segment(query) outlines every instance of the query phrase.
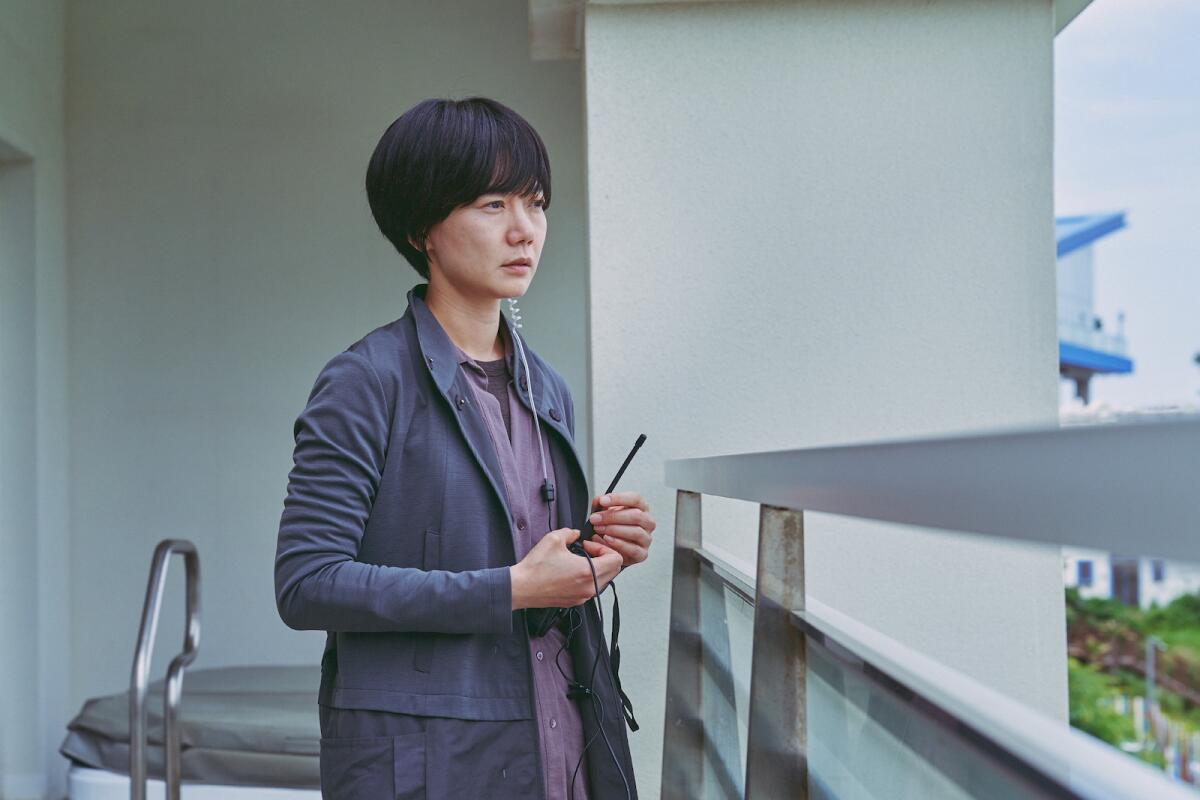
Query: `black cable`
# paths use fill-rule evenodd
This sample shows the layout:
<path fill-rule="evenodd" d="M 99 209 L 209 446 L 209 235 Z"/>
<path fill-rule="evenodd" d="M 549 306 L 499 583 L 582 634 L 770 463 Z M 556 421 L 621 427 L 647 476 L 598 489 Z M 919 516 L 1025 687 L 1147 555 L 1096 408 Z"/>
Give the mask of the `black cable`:
<path fill-rule="evenodd" d="M 602 593 L 598 584 L 598 580 L 591 554 L 581 547 L 592 574 L 597 610 L 599 617 L 599 629 L 596 653 L 587 687 L 576 679 L 575 684 L 583 688 L 592 701 L 597 720 L 597 728 L 624 783 L 627 799 L 631 800 L 632 796 L 628 782 L 614 749 L 604 729 L 604 708 L 598 694 L 592 689 L 601 651 L 604 645 L 603 633 L 604 627 L 602 607 L 599 598 Z M 579 618 L 578 624 L 572 624 L 567 632 L 564 642 L 555 655 L 555 665 L 566 682 L 570 683 L 559 661 L 560 655 L 569 645 L 576 630 L 583 626 L 583 615 L 576 607 L 568 610 L 568 616 L 573 622 L 577 614 Z M 576 779 L 587 752 L 597 736 L 594 732 L 586 741 L 571 777 L 569 788 L 569 796 L 573 799 Z M 550 504 L 547 503 L 548 521 L 548 530 L 552 525 Z M 610 687 L 614 685 L 610 671 L 609 676 Z M 614 581 L 610 581 L 605 588 L 612 585 Z"/>
<path fill-rule="evenodd" d="M 563 644 L 555 655 L 555 664 L 566 683 L 574 688 L 583 686 L 576 681 L 568 678 L 559 661 L 559 657 L 566 649 L 573 635 L 583 624 L 582 616 L 575 607 L 568 610 L 570 626 Z M 569 786 L 569 797 L 574 800 L 574 792 L 576 779 L 584 758 L 589 741 L 583 749 L 575 769 L 572 774 Z M 570 691 L 567 696 L 571 696 Z"/>
<path fill-rule="evenodd" d="M 583 531 L 581 531 L 577 551 L 586 558 L 592 574 L 595 600 L 599 623 L 596 652 L 587 685 L 575 682 L 592 701 L 597 720 L 597 727 L 621 777 L 625 788 L 627 800 L 632 800 L 632 793 L 625 773 L 604 728 L 604 708 L 598 694 L 593 688 L 601 652 L 604 648 L 604 620 L 598 580 L 592 557 L 583 546 Z M 641 433 L 604 494 L 611 494 L 634 456 L 646 440 L 646 435 Z M 574 798 L 574 783 L 587 752 L 596 737 L 594 733 L 585 744 L 572 775 L 570 786 L 570 796 Z M 552 488 L 547 479 L 544 484 L 548 518 L 548 530 L 553 526 L 551 505 L 553 498 Z M 555 657 L 555 665 L 566 680 L 566 676 L 557 660 L 563 649 L 568 646 L 577 627 L 571 627 L 567 635 L 566 641 Z M 609 682 L 616 696 L 622 696 L 618 690 L 610 667 Z M 584 529 L 591 529 L 590 517 L 584 524 Z M 606 588 L 615 582 L 615 577 Z M 616 598 L 616 591 L 614 586 L 614 601 Z M 535 427 L 539 423 L 535 417 Z M 566 609 L 569 615 L 572 609 Z"/>
<path fill-rule="evenodd" d="M 621 777 L 625 788 L 627 800 L 633 800 L 629 784 L 619 760 L 604 728 L 604 708 L 598 694 L 593 688 L 600 655 L 604 645 L 604 627 L 602 605 L 600 601 L 601 592 L 591 554 L 582 548 L 592 573 L 595 592 L 594 597 L 599 618 L 598 643 L 588 685 L 584 687 L 592 700 L 597 719 L 597 727 Z M 596 737 L 593 733 L 584 746 L 571 779 L 571 796 L 573 797 L 574 782 L 587 751 Z"/>
<path fill-rule="evenodd" d="M 563 669 L 559 659 L 562 653 L 568 646 L 576 630 L 583 626 L 583 615 L 577 608 L 573 607 L 568 610 L 568 617 L 570 621 L 570 627 L 566 634 L 566 638 L 555 656 L 555 664 L 566 683 L 574 689 L 584 689 L 583 694 L 592 695 L 592 690 L 576 680 L 569 679 Z M 572 774 L 569 786 L 569 797 L 573 800 L 575 783 L 587 750 L 597 735 L 593 733 L 586 742 Z M 570 691 L 567 696 L 572 696 Z"/>

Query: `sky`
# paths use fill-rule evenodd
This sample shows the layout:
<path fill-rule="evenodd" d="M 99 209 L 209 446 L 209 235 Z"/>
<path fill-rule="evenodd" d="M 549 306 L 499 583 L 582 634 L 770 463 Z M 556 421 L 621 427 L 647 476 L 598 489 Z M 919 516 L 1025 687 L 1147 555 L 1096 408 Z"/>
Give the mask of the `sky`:
<path fill-rule="evenodd" d="M 1095 244 L 1095 309 L 1112 331 L 1119 311 L 1124 311 L 1128 353 L 1134 362 L 1134 374 L 1093 378 L 1092 402 L 1125 409 L 1167 405 L 1200 406 L 1200 369 L 1192 360 L 1200 348 L 1200 0 L 1095 0 L 1055 38 L 1055 206 L 1057 216 L 1124 210 L 1128 226 Z M 1074 389 L 1064 380 L 1059 397 L 1069 402 Z"/>

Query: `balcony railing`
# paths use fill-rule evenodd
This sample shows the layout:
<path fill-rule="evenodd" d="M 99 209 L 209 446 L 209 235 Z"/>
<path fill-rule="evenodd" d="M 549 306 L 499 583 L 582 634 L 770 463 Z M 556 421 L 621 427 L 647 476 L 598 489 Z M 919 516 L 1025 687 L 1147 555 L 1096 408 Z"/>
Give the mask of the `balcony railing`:
<path fill-rule="evenodd" d="M 1122 331 L 1110 332 L 1096 326 L 1097 317 L 1091 316 L 1077 319 L 1058 319 L 1058 337 L 1060 341 L 1102 353 L 1125 356 L 1126 352 L 1126 339 Z"/>
<path fill-rule="evenodd" d="M 1189 798 L 1200 796 L 1145 764 L 973 680 L 836 611 L 805 597 L 804 511 L 827 512 L 992 537 L 1200 561 L 1200 417 L 1158 422 L 1033 430 L 877 444 L 735 455 L 667 462 L 666 483 L 678 489 L 662 787 L 663 798 L 1129 798 Z M 747 575 L 704 545 L 701 521 L 703 493 L 760 503 L 757 576 Z"/>

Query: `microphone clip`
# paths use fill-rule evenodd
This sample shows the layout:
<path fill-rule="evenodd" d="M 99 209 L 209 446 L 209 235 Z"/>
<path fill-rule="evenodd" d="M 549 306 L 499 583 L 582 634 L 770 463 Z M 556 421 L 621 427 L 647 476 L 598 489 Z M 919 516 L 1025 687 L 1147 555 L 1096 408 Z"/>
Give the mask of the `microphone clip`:
<path fill-rule="evenodd" d="M 585 698 L 593 694 L 594 694 L 593 690 L 582 684 L 577 682 L 571 684 L 567 692 L 567 697 L 574 699 Z"/>

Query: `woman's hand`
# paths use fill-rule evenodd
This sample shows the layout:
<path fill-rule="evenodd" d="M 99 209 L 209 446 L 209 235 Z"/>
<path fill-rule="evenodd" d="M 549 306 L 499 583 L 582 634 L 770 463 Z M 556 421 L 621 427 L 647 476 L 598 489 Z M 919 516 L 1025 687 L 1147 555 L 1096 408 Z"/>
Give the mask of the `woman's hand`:
<path fill-rule="evenodd" d="M 592 539 L 606 545 L 620 554 L 623 560 L 622 568 L 646 560 L 656 523 L 650 515 L 648 505 L 638 492 L 629 491 L 594 497 L 592 508 L 600 510 L 592 514 L 590 519 L 596 534 Z"/>
<path fill-rule="evenodd" d="M 622 568 L 621 555 L 601 542 L 585 541 L 581 544 L 592 558 L 591 567 L 586 558 L 569 551 L 566 546 L 576 540 L 580 534 L 579 530 L 563 528 L 548 532 L 519 563 L 510 568 L 512 587 L 512 608 L 575 607 L 596 596 L 596 582 L 601 592 Z M 591 568 L 595 567 L 595 583 Z"/>

